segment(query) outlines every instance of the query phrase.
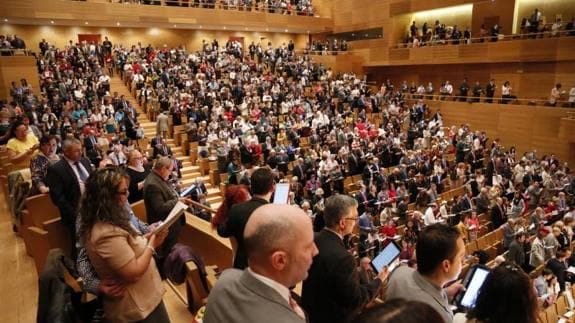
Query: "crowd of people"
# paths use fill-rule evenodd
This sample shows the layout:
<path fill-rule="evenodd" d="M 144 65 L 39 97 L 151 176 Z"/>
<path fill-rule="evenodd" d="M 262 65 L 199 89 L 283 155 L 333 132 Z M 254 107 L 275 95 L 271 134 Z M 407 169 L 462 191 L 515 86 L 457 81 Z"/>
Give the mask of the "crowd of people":
<path fill-rule="evenodd" d="M 100 296 L 108 319 L 166 321 L 161 280 L 169 273 L 170 259 L 183 223 L 157 233 L 154 228 L 179 201 L 189 204 L 202 195 L 202 189 L 189 198 L 179 198 L 178 165 L 165 143 L 168 117 L 174 125 L 184 125 L 190 142 L 198 142 L 198 155 L 218 161 L 219 172 L 229 174 L 223 204 L 211 221 L 218 233 L 237 244 L 233 270 L 224 272 L 208 300 L 204 322 L 261 322 L 279 318 L 288 322 L 352 321 L 381 291 L 382 284 L 389 280 L 384 308 L 401 305 L 392 302 L 399 298 L 414 302 L 412 307 L 430 311 L 437 322 L 450 322 L 455 318 L 447 300 L 462 288 L 459 284 L 448 285 L 459 277 L 465 253 L 465 243 L 477 239 L 478 214 L 490 213 L 494 229 L 506 230 L 506 245 L 517 267 L 505 263 L 493 271 L 491 284 L 486 283 L 475 310 L 467 318 L 498 322 L 490 311 L 492 293 L 498 293 L 499 280 L 513 275 L 522 287 L 506 293 L 535 293 L 525 281 L 526 273 L 550 259 L 566 260 L 560 251 L 570 246 L 573 222 L 573 177 L 568 166 L 553 155 L 538 157 L 534 151 L 517 157 L 514 147 L 507 148 L 467 125 L 445 127 L 440 112 L 432 114 L 422 100 L 408 101 L 408 88 L 387 81 L 377 91 L 351 73 L 336 74 L 304 55 L 296 55 L 293 45 L 252 44 L 245 56 L 239 43 L 231 41 L 220 47 L 216 40 L 195 51 L 169 47 L 118 46 L 106 39 L 102 44 L 78 43 L 59 50 L 43 42 L 37 58 L 42 97 L 36 97 L 26 81 L 13 85 L 12 102 L 2 105 L 0 128 L 11 161 L 21 169 L 30 168 L 34 193 L 50 193 L 68 231 L 73 255 L 88 290 Z M 128 81 L 150 117 L 158 121 L 157 137 L 151 138 L 152 156 L 146 156 L 147 148 L 136 145 L 142 134 L 132 101 L 110 90 L 110 78 L 115 72 Z M 405 223 L 406 231 L 400 237 L 405 265 L 390 273 L 385 268 L 378 274 L 371 273 L 368 266 L 358 266 L 354 254 L 363 261 L 397 234 L 397 225 Z M 506 313 L 520 322 L 533 322 L 538 307 L 527 300 Z M 290 183 L 289 206 L 269 205 L 277 183 Z M 143 198 L 150 227 L 136 219 L 128 204 Z M 530 257 L 517 251 L 517 243 L 526 238 L 522 232 L 539 235 L 531 244 Z M 440 201 L 441 193 L 465 185 L 465 193 L 448 201 Z M 303 281 L 302 297 L 299 305 L 289 288 Z M 347 183 L 349 176 L 360 176 L 359 183 Z M 350 238 L 358 225 L 358 239 Z M 364 312 L 366 323 L 372 314 Z"/>
<path fill-rule="evenodd" d="M 0 49 L 26 49 L 26 45 L 24 41 L 15 34 L 13 35 L 0 35 Z"/>
<path fill-rule="evenodd" d="M 412 47 L 419 47 L 441 45 L 452 44 L 456 45 L 461 44 L 482 43 L 488 41 L 495 42 L 499 40 L 502 35 L 503 27 L 497 23 L 490 27 L 486 26 L 482 24 L 477 37 L 472 37 L 471 31 L 469 25 L 464 29 L 455 25 L 449 27 L 437 20 L 432 27 L 426 21 L 419 27 L 415 20 L 409 27 L 409 31 L 404 39 L 404 43 Z M 575 16 L 568 22 L 563 24 L 562 19 L 558 18 L 552 23 L 543 23 L 540 10 L 535 9 L 534 13 L 528 18 L 523 18 L 521 22 L 521 28 L 520 33 L 526 37 L 531 38 L 542 38 L 545 36 L 551 37 L 570 36 L 575 36 Z"/>
<path fill-rule="evenodd" d="M 115 2 L 132 4 L 159 5 L 175 6 L 199 8 L 211 9 L 218 8 L 226 10 L 255 11 L 288 15 L 293 15 L 314 16 L 314 9 L 311 0 L 117 0 L 110 0 L 110 2 Z"/>

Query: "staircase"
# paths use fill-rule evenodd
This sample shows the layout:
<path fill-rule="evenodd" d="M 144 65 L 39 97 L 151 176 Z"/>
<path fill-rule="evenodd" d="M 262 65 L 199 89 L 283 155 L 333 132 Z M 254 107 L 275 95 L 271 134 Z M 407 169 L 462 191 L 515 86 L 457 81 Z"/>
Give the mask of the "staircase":
<path fill-rule="evenodd" d="M 212 209 L 217 210 L 221 204 L 222 200 L 222 195 L 218 186 L 215 186 L 211 183 L 209 175 L 202 176 L 200 172 L 200 167 L 192 165 L 190 157 L 184 154 L 183 147 L 176 145 L 173 138 L 167 138 L 166 142 L 170 147 L 174 156 L 182 162 L 181 172 L 182 176 L 181 180 L 183 187 L 188 187 L 194 182 L 197 177 L 201 177 L 207 189 L 207 199 Z M 127 100 L 134 106 L 139 114 L 138 119 L 140 126 L 143 130 L 146 138 L 153 138 L 156 134 L 156 122 L 150 121 L 132 94 L 129 89 L 118 76 L 111 78 L 110 85 L 112 92 L 118 92 L 119 95 L 124 95 Z M 142 147 L 143 151 L 153 151 L 149 145 L 146 147 Z"/>

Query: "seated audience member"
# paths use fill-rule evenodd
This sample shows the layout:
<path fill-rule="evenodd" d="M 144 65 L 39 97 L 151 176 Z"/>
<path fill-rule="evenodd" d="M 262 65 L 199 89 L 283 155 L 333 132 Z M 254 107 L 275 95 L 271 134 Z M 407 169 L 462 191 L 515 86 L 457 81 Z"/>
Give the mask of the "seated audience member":
<path fill-rule="evenodd" d="M 311 221 L 303 211 L 295 206 L 270 204 L 261 206 L 253 211 L 245 226 L 244 238 L 247 261 L 249 265 L 246 270 L 230 269 L 224 271 L 209 295 L 203 323 L 235 323 L 306 322 L 306 314 L 292 297 L 289 288 L 296 285 L 306 277 L 313 258 L 319 252 L 313 240 L 313 231 Z"/>
<path fill-rule="evenodd" d="M 156 162 L 153 169 L 144 181 L 143 194 L 148 223 L 152 223 L 164 220 L 179 200 L 189 205 L 191 201 L 186 198 L 180 198 L 178 194 L 168 181 L 173 169 L 173 163 L 171 159 L 167 157 L 160 157 Z M 157 252 L 157 257 L 160 263 L 168 256 L 173 246 L 177 243 L 180 231 L 185 223 L 185 218 L 183 215 L 179 220 L 170 227 L 165 242 Z"/>
<path fill-rule="evenodd" d="M 248 190 L 246 186 L 242 185 L 232 185 L 234 184 L 226 186 L 223 200 L 220 206 L 211 221 L 212 227 L 213 229 L 214 227 L 221 236 L 220 231 L 224 229 L 226 225 L 229 218 L 229 212 L 232 206 L 236 204 L 245 202 L 250 199 L 250 195 Z M 232 245 L 235 249 L 236 245 Z"/>
<path fill-rule="evenodd" d="M 30 162 L 31 179 L 32 179 L 31 195 L 49 193 L 49 188 L 46 182 L 46 177 L 49 166 L 59 161 L 60 157 L 56 154 L 57 146 L 57 141 L 55 136 L 43 136 L 40 141 L 40 151 Z"/>
<path fill-rule="evenodd" d="M 544 268 L 540 275 L 535 278 L 533 284 L 536 291 L 539 304 L 545 307 L 549 305 L 554 303 L 556 299 L 560 288 L 556 278 L 552 271 L 548 268 Z"/>
<path fill-rule="evenodd" d="M 323 216 L 326 224 L 325 228 L 316 235 L 315 242 L 319 250 L 318 256 L 314 259 L 307 279 L 303 282 L 302 293 L 302 305 L 308 314 L 311 322 L 349 322 L 376 296 L 380 287 L 388 275 L 387 268 L 382 268 L 376 278 L 367 284 L 361 284 L 354 257 L 347 251 L 343 241 L 344 237 L 352 233 L 358 219 L 357 201 L 348 195 L 335 195 L 328 198 L 325 203 L 325 207 Z"/>
<path fill-rule="evenodd" d="M 126 171 L 130 178 L 129 193 L 128 199 L 130 204 L 134 203 L 143 199 L 143 194 L 144 182 L 146 178 L 150 173 L 150 169 L 145 167 L 147 162 L 141 152 L 137 150 L 130 151 L 128 158 L 128 165 Z"/>
<path fill-rule="evenodd" d="M 471 322 L 484 323 L 488 322 L 499 323 L 539 323 L 537 298 L 528 275 L 524 273 L 522 269 L 514 264 L 510 263 L 504 263 L 494 269 L 487 277 L 479 291 L 476 302 L 475 307 L 468 312 L 466 316 L 462 313 L 458 313 L 453 321 L 454 323 Z"/>
<path fill-rule="evenodd" d="M 103 169 L 95 172 L 87 181 L 79 213 L 81 218 L 79 229 L 79 236 L 99 279 L 121 280 L 126 291 L 121 296 L 113 297 L 103 294 L 103 308 L 107 320 L 119 322 L 129 321 L 148 322 L 169 322 L 169 317 L 162 300 L 165 291 L 154 259 L 155 249 L 160 247 L 167 233 L 166 231 L 145 236 L 132 224 L 130 215 L 125 207 L 127 201 L 129 177 L 124 172 L 114 169 Z"/>
<path fill-rule="evenodd" d="M 465 245 L 458 229 L 441 224 L 435 224 L 426 227 L 421 231 L 416 247 L 417 271 L 404 265 L 397 268 L 390 276 L 386 294 L 386 300 L 402 298 L 411 301 L 421 301 L 430 305 L 441 315 L 445 322 L 451 322 L 453 318 L 453 313 L 449 303 L 449 297 L 453 297 L 462 287 L 458 282 L 445 289 L 446 284 L 456 280 L 460 273 L 465 254 Z"/>
<path fill-rule="evenodd" d="M 241 269 L 246 268 L 248 264 L 245 252 L 244 241 L 244 230 L 247 222 L 254 210 L 263 205 L 268 204 L 275 189 L 274 175 L 270 168 L 262 167 L 253 172 L 250 178 L 251 184 L 252 198 L 246 202 L 233 205 L 230 209 L 228 221 L 223 229 L 219 230 L 219 234 L 224 237 L 234 237 L 237 244 L 237 250 L 234 256 L 234 268 Z"/>
<path fill-rule="evenodd" d="M 39 146 L 38 138 L 28 131 L 28 127 L 23 121 L 16 121 L 12 126 L 10 130 L 10 138 L 6 145 L 9 161 L 18 169 L 23 169 L 29 167 L 29 161 L 35 154 Z"/>
<path fill-rule="evenodd" d="M 357 323 L 419 323 L 423 322 L 430 323 L 446 323 L 439 313 L 431 306 L 425 303 L 418 301 L 408 301 L 401 299 L 394 299 L 372 307 L 360 315 L 355 321 Z"/>

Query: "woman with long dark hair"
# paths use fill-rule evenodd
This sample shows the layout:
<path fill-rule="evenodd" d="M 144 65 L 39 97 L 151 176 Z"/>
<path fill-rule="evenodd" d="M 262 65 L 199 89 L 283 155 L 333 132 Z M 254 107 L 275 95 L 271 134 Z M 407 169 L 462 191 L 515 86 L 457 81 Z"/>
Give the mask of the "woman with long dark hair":
<path fill-rule="evenodd" d="M 143 229 L 138 229 L 137 220 L 126 206 L 128 202 L 129 186 L 129 177 L 125 172 L 115 168 L 107 168 L 95 171 L 85 183 L 85 190 L 81 203 L 79 214 L 80 218 L 79 235 L 81 243 L 85 247 L 91 263 L 100 279 L 119 281 L 125 286 L 126 291 L 122 296 L 116 297 L 103 296 L 103 305 L 106 319 L 113 322 L 169 322 L 169 318 L 162 300 L 165 291 L 153 256 L 156 250 L 162 243 L 167 234 L 167 230 L 156 234 L 142 234 Z"/>

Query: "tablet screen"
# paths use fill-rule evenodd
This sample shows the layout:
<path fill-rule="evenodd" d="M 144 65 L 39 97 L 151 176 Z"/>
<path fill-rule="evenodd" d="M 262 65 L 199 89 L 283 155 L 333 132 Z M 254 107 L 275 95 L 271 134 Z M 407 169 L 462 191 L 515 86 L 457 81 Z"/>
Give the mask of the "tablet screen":
<path fill-rule="evenodd" d="M 487 268 L 478 267 L 473 271 L 473 275 L 470 280 L 466 287 L 464 294 L 460 302 L 461 306 L 469 309 L 474 308 L 477 297 L 479 290 L 483 284 L 490 272 Z"/>
<path fill-rule="evenodd" d="M 289 183 L 277 183 L 275 187 L 274 198 L 273 203 L 276 204 L 286 204 L 288 203 L 289 195 Z"/>
<path fill-rule="evenodd" d="M 397 244 L 393 240 L 372 260 L 371 264 L 374 270 L 378 273 L 386 266 L 389 266 L 400 254 L 401 250 Z"/>
<path fill-rule="evenodd" d="M 187 188 L 183 191 L 180 193 L 180 197 L 185 197 L 190 194 L 193 189 L 195 188 L 195 184 Z"/>

